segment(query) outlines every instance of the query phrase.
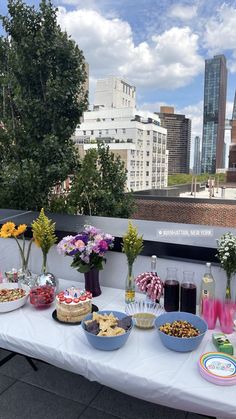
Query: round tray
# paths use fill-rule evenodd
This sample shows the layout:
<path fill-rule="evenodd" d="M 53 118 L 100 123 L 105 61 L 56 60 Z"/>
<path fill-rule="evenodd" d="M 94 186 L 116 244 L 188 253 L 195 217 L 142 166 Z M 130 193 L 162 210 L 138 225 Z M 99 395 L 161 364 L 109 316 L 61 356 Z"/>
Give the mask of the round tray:
<path fill-rule="evenodd" d="M 56 321 L 62 324 L 69 325 L 80 325 L 82 321 L 82 320 L 78 322 L 72 322 L 74 323 L 66 322 L 62 321 L 57 318 L 57 313 L 55 309 L 52 314 L 52 318 Z M 92 304 L 92 308 L 91 312 L 97 312 L 99 309 L 96 305 Z"/>
<path fill-rule="evenodd" d="M 236 384 L 236 358 L 230 355 L 224 353 L 218 352 L 210 352 L 204 354 L 201 356 L 198 364 L 200 373 L 202 377 L 211 382 L 218 385 L 232 385 Z"/>

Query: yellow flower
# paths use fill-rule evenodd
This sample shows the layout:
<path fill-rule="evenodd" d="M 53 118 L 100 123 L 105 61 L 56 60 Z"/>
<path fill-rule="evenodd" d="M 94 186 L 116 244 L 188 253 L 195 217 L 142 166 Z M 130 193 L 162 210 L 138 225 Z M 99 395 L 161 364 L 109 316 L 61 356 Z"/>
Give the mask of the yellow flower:
<path fill-rule="evenodd" d="M 26 231 L 27 227 L 27 225 L 26 224 L 22 224 L 18 226 L 12 234 L 12 235 L 16 237 L 22 234 Z"/>
<path fill-rule="evenodd" d="M 33 235 L 34 239 L 34 242 L 37 247 L 41 247 L 40 241 L 34 236 Z"/>
<path fill-rule="evenodd" d="M 3 238 L 8 238 L 12 236 L 13 234 L 14 236 L 15 228 L 15 224 L 12 222 L 8 222 L 4 224 L 1 228 L 0 233 L 0 237 Z"/>

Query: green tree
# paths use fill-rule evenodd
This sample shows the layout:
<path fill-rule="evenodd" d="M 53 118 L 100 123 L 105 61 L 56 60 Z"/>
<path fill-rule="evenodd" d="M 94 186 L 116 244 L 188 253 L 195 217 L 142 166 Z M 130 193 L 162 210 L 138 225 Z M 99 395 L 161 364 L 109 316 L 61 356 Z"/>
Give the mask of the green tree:
<path fill-rule="evenodd" d="M 68 198 L 68 206 L 73 212 L 87 215 L 106 216 L 114 217 L 129 218 L 132 214 L 134 210 L 134 200 L 131 193 L 125 193 L 125 185 L 127 178 L 125 167 L 120 157 L 109 151 L 109 147 L 101 143 L 95 148 L 88 150 L 81 164 L 80 170 L 74 179 L 70 194 Z"/>
<path fill-rule="evenodd" d="M 57 24 L 56 11 L 50 0 L 41 0 L 38 10 L 25 4 L 20 0 L 8 0 L 8 17 L 0 17 L 7 36 L 0 37 L 0 185 L 0 206 L 7 207 L 39 210 L 42 206 L 47 208 L 50 195 L 52 188 L 78 169 L 78 157 L 75 147 L 71 138 L 83 112 L 87 107 L 87 94 L 84 90 L 84 83 L 86 79 L 85 63 L 83 53 L 79 48 Z"/>

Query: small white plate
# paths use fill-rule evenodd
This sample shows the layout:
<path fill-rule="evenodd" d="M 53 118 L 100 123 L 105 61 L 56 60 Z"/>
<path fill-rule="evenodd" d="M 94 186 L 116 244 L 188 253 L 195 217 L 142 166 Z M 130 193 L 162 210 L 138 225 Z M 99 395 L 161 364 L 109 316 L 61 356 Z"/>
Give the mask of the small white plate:
<path fill-rule="evenodd" d="M 22 288 L 26 291 L 26 295 L 19 299 L 13 301 L 5 302 L 0 302 L 0 313 L 9 312 L 17 309 L 23 306 L 26 302 L 29 295 L 30 288 L 24 285 L 21 287 Z M 20 288 L 19 283 L 1 283 L 0 285 L 0 289 L 11 289 Z"/>

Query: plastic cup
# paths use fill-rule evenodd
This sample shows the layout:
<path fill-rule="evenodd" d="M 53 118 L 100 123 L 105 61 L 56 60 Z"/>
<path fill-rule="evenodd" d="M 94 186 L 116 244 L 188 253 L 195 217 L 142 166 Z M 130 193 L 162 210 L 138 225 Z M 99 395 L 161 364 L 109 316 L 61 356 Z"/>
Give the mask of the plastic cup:
<path fill-rule="evenodd" d="M 229 334 L 233 333 L 234 329 L 234 320 L 235 308 L 235 304 L 231 301 L 225 301 L 218 303 L 219 316 L 221 331 L 224 333 Z"/>
<path fill-rule="evenodd" d="M 208 329 L 214 329 L 216 324 L 217 316 L 217 305 L 218 305 L 216 300 L 211 298 L 204 298 L 202 301 L 202 315 L 203 319 L 207 322 L 208 326 Z"/>

